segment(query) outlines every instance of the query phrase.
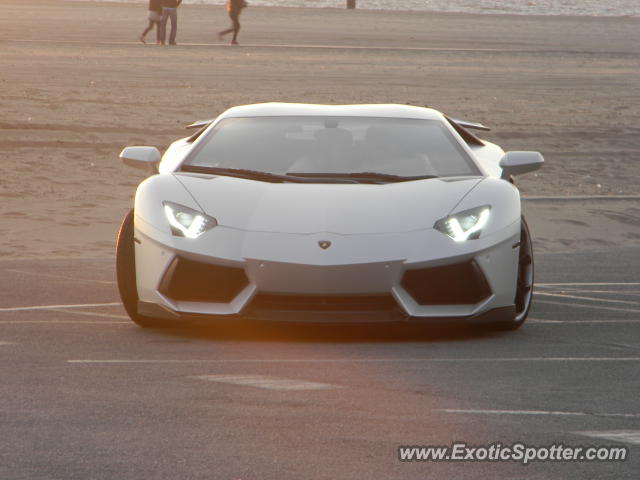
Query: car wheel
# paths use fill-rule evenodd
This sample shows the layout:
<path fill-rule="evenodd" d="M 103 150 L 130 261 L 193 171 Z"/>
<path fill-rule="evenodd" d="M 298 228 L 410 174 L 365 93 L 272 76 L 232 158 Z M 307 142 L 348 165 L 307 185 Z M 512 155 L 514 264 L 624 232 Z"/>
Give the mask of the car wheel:
<path fill-rule="evenodd" d="M 134 212 L 132 208 L 127 214 L 123 220 L 118 234 L 116 250 L 116 272 L 118 289 L 124 308 L 131 319 L 140 326 L 146 328 L 161 328 L 169 326 L 167 321 L 144 316 L 137 314 L 137 308 L 138 296 L 136 282 L 134 236 Z"/>
<path fill-rule="evenodd" d="M 518 266 L 516 293 L 514 302 L 515 304 L 515 315 L 512 321 L 502 322 L 496 325 L 499 329 L 514 330 L 520 327 L 525 321 L 528 315 L 532 303 L 534 279 L 534 267 L 532 242 L 529 229 L 525 219 L 522 216 Z"/>

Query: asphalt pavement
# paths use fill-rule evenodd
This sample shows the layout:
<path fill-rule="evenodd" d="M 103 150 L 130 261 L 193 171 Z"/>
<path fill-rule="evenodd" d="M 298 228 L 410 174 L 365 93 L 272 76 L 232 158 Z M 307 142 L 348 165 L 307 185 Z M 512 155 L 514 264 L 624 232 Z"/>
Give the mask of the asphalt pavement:
<path fill-rule="evenodd" d="M 0 261 L 0 421 L 0 479 L 429 479 L 638 479 L 640 460 L 640 249 L 620 249 L 583 253 L 537 255 L 536 260 L 536 294 L 530 320 L 516 332 L 485 332 L 469 329 L 313 327 L 272 324 L 163 331 L 143 330 L 129 321 L 118 301 L 112 258 L 38 259 L 5 259 Z M 516 462 L 400 462 L 398 446 L 447 446 L 456 441 L 478 446 L 522 442 L 529 446 L 627 446 L 629 458 L 623 462 L 535 462 L 526 466 Z"/>

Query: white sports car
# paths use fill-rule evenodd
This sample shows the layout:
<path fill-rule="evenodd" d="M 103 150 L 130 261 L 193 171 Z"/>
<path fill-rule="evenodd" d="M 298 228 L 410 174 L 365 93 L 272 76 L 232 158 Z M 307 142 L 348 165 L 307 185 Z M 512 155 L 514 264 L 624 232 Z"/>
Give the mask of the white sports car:
<path fill-rule="evenodd" d="M 117 245 L 117 279 L 122 302 L 132 320 L 144 327 L 175 325 L 193 319 L 246 319 L 311 322 L 479 322 L 515 329 L 524 322 L 532 302 L 533 266 L 531 238 L 521 212 L 520 196 L 511 176 L 539 169 L 544 160 L 539 152 L 503 152 L 499 147 L 475 136 L 468 129 L 488 130 L 483 125 L 451 119 L 432 109 L 401 105 L 364 105 L 338 106 L 268 103 L 231 108 L 215 119 L 192 124 L 197 133 L 173 143 L 162 156 L 155 147 L 126 147 L 119 156 L 126 164 L 149 169 L 154 173 L 138 186 L 134 208 L 122 222 Z"/>

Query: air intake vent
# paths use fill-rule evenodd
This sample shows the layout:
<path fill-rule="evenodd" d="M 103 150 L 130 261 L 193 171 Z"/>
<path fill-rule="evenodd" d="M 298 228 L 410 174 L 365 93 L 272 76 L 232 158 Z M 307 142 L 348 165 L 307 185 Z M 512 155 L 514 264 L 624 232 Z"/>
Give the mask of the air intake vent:
<path fill-rule="evenodd" d="M 411 295 L 418 304 L 425 305 L 445 305 L 476 304 L 486 299 L 492 292 L 482 272 L 475 262 L 469 260 L 468 262 L 429 268 L 409 270 L 405 272 L 401 284 L 404 289 Z"/>
<path fill-rule="evenodd" d="M 230 303 L 248 284 L 248 280 L 243 269 L 202 263 L 176 257 L 167 270 L 159 287 L 160 293 L 176 301 L 186 301 L 216 303 Z"/>

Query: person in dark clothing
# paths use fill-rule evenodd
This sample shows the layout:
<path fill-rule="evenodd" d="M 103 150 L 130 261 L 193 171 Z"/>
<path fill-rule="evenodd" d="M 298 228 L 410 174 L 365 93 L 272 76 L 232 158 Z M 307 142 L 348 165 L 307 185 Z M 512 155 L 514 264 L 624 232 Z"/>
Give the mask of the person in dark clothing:
<path fill-rule="evenodd" d="M 218 32 L 218 37 L 221 41 L 226 34 L 233 32 L 233 35 L 231 43 L 233 45 L 238 45 L 237 38 L 238 34 L 240 30 L 240 26 L 239 17 L 242 10 L 248 6 L 248 3 L 244 0 L 227 0 L 227 10 L 230 18 L 232 22 L 232 27 L 222 31 Z"/>
<path fill-rule="evenodd" d="M 145 36 L 156 26 L 156 31 L 157 43 L 160 44 L 160 23 L 162 16 L 162 9 L 161 0 L 149 0 L 148 11 L 148 18 L 149 22 L 147 27 L 142 33 L 139 37 L 139 39 L 142 43 L 146 43 Z"/>
<path fill-rule="evenodd" d="M 160 23 L 160 43 L 164 46 L 166 37 L 166 28 L 168 19 L 171 18 L 171 30 L 169 38 L 169 45 L 176 45 L 177 23 L 177 9 L 183 1 L 181 0 L 161 0 L 162 10 L 162 17 Z"/>

